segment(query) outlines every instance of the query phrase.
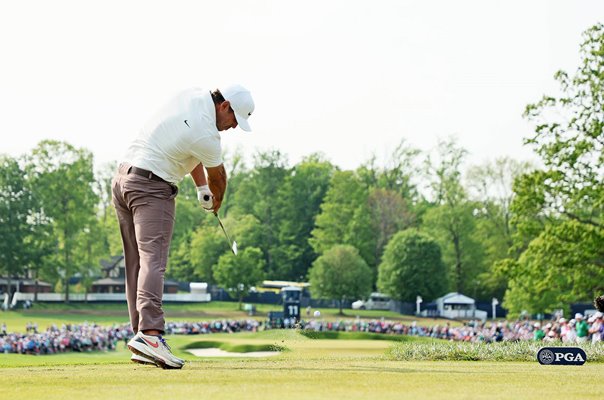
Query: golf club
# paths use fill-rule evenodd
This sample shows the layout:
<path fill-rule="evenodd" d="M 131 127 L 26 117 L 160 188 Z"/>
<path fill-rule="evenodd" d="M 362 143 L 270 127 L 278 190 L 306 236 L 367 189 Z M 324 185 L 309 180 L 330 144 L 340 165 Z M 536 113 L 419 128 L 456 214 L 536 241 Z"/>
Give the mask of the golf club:
<path fill-rule="evenodd" d="M 232 251 L 234 255 L 237 255 L 237 243 L 234 241 L 231 241 L 231 240 L 228 234 L 225 229 L 223 224 L 221 220 L 216 212 L 214 212 L 214 214 L 218 220 L 220 226 L 225 235 L 225 236 L 228 241 Z"/>

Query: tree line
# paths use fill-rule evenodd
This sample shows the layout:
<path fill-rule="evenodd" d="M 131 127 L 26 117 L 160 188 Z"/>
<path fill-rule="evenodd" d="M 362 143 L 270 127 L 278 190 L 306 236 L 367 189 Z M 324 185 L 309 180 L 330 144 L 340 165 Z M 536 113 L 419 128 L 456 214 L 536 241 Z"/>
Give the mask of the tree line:
<path fill-rule="evenodd" d="M 429 300 L 453 290 L 481 300 L 500 299 L 511 314 L 549 312 L 579 301 L 588 301 L 604 289 L 603 171 L 604 145 L 604 28 L 600 23 L 584 32 L 579 67 L 573 76 L 561 71 L 554 76 L 561 86 L 559 96 L 545 96 L 527 107 L 524 115 L 536 130 L 525 142 L 539 159 L 539 166 L 504 157 L 474 166 L 466 166 L 467 151 L 452 138 L 441 141 L 433 152 L 422 152 L 402 139 L 385 160 L 371 157 L 354 170 L 341 170 L 320 153 L 312 154 L 292 166 L 279 150 L 258 151 L 250 162 L 239 152 L 225 154 L 229 183 L 221 212 L 226 227 L 239 246 L 239 255 L 234 257 L 213 216 L 198 207 L 193 181 L 186 177 L 179 186 L 175 227 L 166 277 L 183 281 L 206 281 L 227 288 L 239 299 L 263 279 L 310 281 L 313 295 L 324 298 L 355 299 L 377 289 L 401 301 L 414 301 L 417 295 Z M 99 260 L 122 252 L 119 231 L 111 200 L 111 180 L 116 165 L 107 165 L 94 172 L 92 153 L 60 141 L 44 140 L 28 154 L 16 158 L 4 155 L 0 159 L 0 275 L 7 277 L 28 276 L 49 281 L 69 295 L 69 279 L 77 275 L 81 284 L 76 289 L 86 291 L 100 271 Z"/>

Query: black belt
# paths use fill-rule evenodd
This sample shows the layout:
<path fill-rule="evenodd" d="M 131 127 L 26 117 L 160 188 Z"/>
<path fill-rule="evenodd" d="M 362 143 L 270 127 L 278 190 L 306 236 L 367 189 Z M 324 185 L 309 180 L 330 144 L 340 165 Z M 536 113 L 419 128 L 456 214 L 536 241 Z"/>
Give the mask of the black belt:
<path fill-rule="evenodd" d="M 159 176 L 150 171 L 140 168 L 134 166 L 130 166 L 127 172 L 127 174 L 133 173 L 137 175 L 145 177 L 151 180 L 169 183 Z"/>

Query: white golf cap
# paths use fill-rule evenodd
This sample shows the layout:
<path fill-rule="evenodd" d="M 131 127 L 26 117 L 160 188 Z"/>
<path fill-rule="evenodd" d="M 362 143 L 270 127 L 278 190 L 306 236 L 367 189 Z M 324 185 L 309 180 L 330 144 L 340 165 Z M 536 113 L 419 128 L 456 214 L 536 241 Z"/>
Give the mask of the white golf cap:
<path fill-rule="evenodd" d="M 225 100 L 229 101 L 230 105 L 233 110 L 239 127 L 245 131 L 251 132 L 251 128 L 247 119 L 252 115 L 255 107 L 253 99 L 249 90 L 240 85 L 236 84 L 220 90 Z"/>

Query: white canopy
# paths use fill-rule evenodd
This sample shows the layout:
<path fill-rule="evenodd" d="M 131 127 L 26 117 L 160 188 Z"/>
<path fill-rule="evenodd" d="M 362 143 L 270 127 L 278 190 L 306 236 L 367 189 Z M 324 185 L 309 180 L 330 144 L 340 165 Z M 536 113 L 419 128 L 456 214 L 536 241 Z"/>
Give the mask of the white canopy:
<path fill-rule="evenodd" d="M 442 297 L 441 299 L 443 304 L 460 304 L 471 305 L 475 304 L 475 300 L 462 294 L 456 292 L 452 292 Z"/>

